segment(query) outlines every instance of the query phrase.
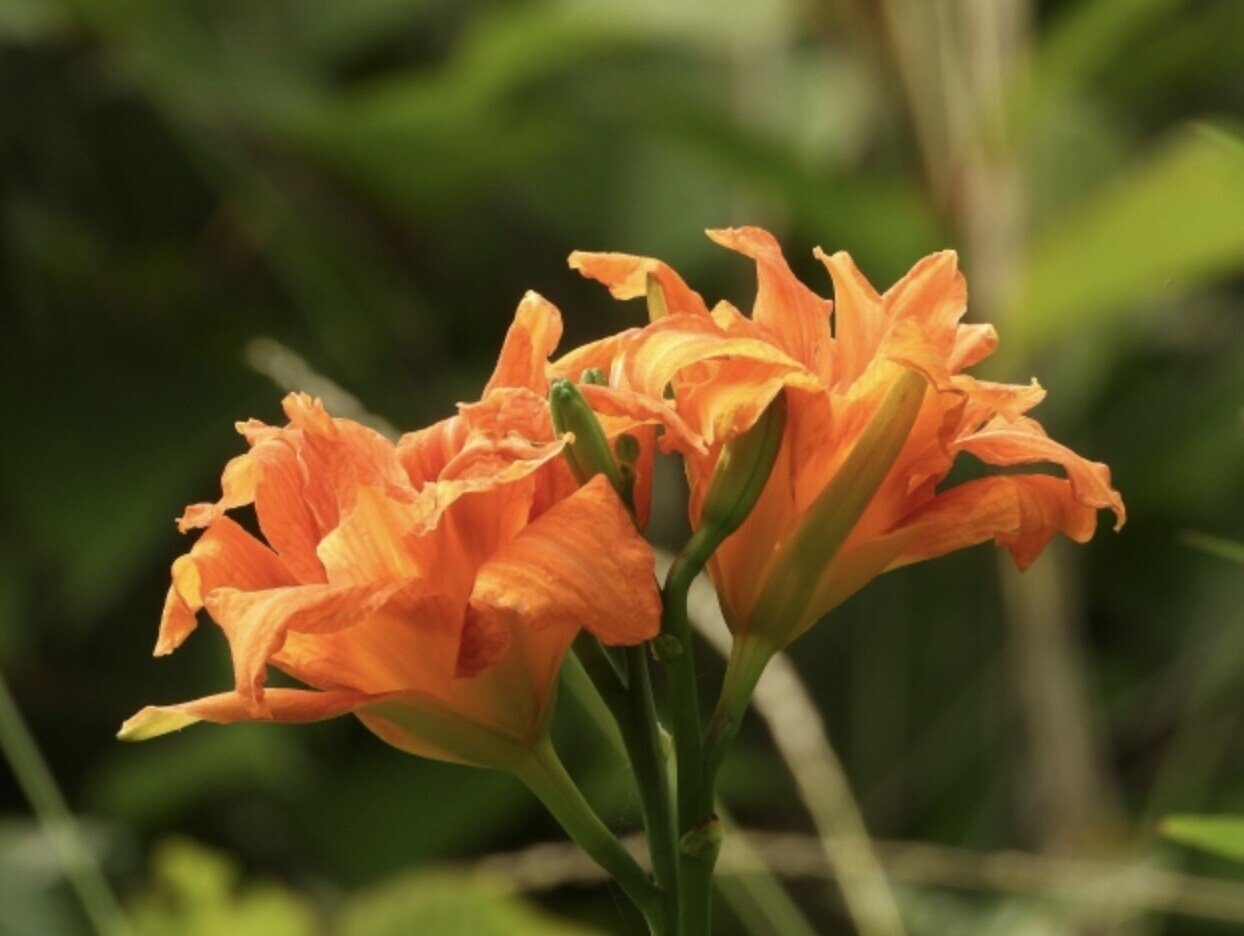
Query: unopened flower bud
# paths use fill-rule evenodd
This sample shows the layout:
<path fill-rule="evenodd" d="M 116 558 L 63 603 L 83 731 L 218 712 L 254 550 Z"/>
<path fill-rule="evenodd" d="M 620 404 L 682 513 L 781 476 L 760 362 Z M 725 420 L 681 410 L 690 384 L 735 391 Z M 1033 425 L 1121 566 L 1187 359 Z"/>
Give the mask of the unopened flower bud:
<path fill-rule="evenodd" d="M 550 407 L 553 424 L 558 437 L 570 434 L 573 438 L 563 450 L 568 463 L 579 484 L 584 484 L 597 474 L 604 474 L 616 491 L 622 486 L 618 465 L 611 452 L 607 438 L 595 414 L 573 382 L 563 379 L 555 379 L 550 386 Z"/>
<path fill-rule="evenodd" d="M 780 393 L 769 405 L 756 423 L 746 432 L 732 440 L 724 446 L 716 465 L 701 513 L 700 526 L 713 526 L 721 539 L 738 529 L 750 513 L 765 487 L 781 446 L 786 420 L 786 394 Z"/>

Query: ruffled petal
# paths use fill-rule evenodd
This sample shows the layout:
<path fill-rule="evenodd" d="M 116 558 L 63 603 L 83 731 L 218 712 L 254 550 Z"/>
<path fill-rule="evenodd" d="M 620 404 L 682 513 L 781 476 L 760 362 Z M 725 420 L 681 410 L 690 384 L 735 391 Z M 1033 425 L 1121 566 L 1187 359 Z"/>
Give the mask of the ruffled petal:
<path fill-rule="evenodd" d="M 1066 480 L 1043 475 L 1010 475 L 988 477 L 964 483 L 940 494 L 903 522 L 905 527 L 916 534 L 892 567 L 938 557 L 960 549 L 991 540 L 1009 550 L 1020 570 L 1028 567 L 1057 533 L 1061 532 L 1078 542 L 1087 542 L 1096 530 L 1096 509 L 1081 503 Z"/>
<path fill-rule="evenodd" d="M 249 452 L 232 459 L 227 463 L 222 475 L 222 498 L 214 503 L 199 503 L 188 506 L 177 522 L 179 531 L 185 533 L 192 529 L 207 527 L 229 510 L 253 503 L 262 470 L 261 466 Z"/>
<path fill-rule="evenodd" d="M 884 304 L 880 296 L 856 266 L 849 254 L 842 251 L 827 256 L 818 246 L 813 253 L 824 264 L 830 275 L 834 289 L 834 333 L 837 358 L 837 370 L 834 376 L 838 386 L 848 386 L 864 373 L 880 344 L 888 325 Z"/>
<path fill-rule="evenodd" d="M 576 251 L 569 256 L 569 266 L 583 275 L 607 286 L 615 299 L 626 300 L 646 296 L 648 276 L 654 276 L 663 290 L 667 311 L 672 314 L 708 315 L 708 310 L 701 296 L 689 287 L 675 271 L 663 262 L 655 259 L 616 253 L 593 253 Z"/>
<path fill-rule="evenodd" d="M 693 431 L 709 445 L 746 431 L 764 408 L 753 405 L 756 397 L 768 394 L 770 400 L 780 385 L 820 392 L 822 385 L 816 376 L 772 344 L 752 337 L 727 337 L 712 319 L 671 315 L 645 330 L 643 337 L 628 350 L 624 368 L 625 386 L 655 399 L 663 399 L 666 386 L 674 382 L 677 393 L 688 394 L 695 385 L 703 388 L 694 395 L 698 405 L 688 405 L 684 399 L 675 407 Z M 726 380 L 716 376 L 718 367 L 726 367 Z M 687 369 L 700 366 L 693 374 Z"/>
<path fill-rule="evenodd" d="M 833 369 L 833 342 L 829 325 L 832 303 L 815 294 L 797 279 L 786 263 L 776 239 L 767 231 L 754 227 L 708 230 L 708 235 L 714 242 L 748 256 L 757 263 L 758 291 L 752 317 L 754 322 L 770 331 L 779 346 L 827 384 Z"/>
<path fill-rule="evenodd" d="M 508 331 L 492 376 L 485 388 L 484 394 L 501 387 L 530 389 L 541 395 L 547 392 L 548 383 L 546 373 L 548 361 L 560 340 L 562 332 L 561 316 L 556 308 L 537 293 L 529 291 L 519 304 L 514 320 Z"/>
<path fill-rule="evenodd" d="M 975 455 L 990 464 L 1002 466 L 1047 462 L 1061 465 L 1066 472 L 1076 499 L 1087 507 L 1112 510 L 1116 517 L 1115 530 L 1120 529 L 1126 521 L 1126 512 L 1121 496 L 1111 485 L 1110 469 L 1105 464 L 1085 459 L 1066 447 L 1049 438 L 1035 420 L 1024 416 L 1010 422 L 999 416 L 981 430 L 958 440 L 956 446 Z"/>
<path fill-rule="evenodd" d="M 630 517 L 603 475 L 598 475 L 563 502 L 553 507 L 492 556 L 479 570 L 471 596 L 471 607 L 481 617 L 517 618 L 531 629 L 584 627 L 606 643 L 618 645 L 635 644 L 654 637 L 659 629 L 661 606 L 654 578 L 654 558 L 651 548 L 636 532 Z"/>
<path fill-rule="evenodd" d="M 314 585 L 253 591 L 224 588 L 213 591 L 206 599 L 208 611 L 228 636 L 235 674 L 236 691 L 251 704 L 257 716 L 267 711 L 263 688 L 268 660 L 282 647 L 289 631 L 326 634 L 349 627 L 374 613 L 406 583 L 399 581 L 386 581 L 355 585 Z"/>
<path fill-rule="evenodd" d="M 399 439 L 396 449 L 398 458 L 405 469 L 411 485 L 416 489 L 438 478 L 447 463 L 460 451 L 466 440 L 468 429 L 467 424 L 458 414 L 436 423 L 429 427 L 405 434 Z"/>
<path fill-rule="evenodd" d="M 952 350 L 947 360 L 947 364 L 952 373 L 957 373 L 978 363 L 993 353 L 998 343 L 998 336 L 993 326 L 988 324 L 959 325 Z"/>
<path fill-rule="evenodd" d="M 218 588 L 227 587 L 244 590 L 265 589 L 296 584 L 296 580 L 273 552 L 229 517 L 221 517 L 202 535 L 187 554 L 177 559 L 172 565 L 172 582 L 167 595 L 155 651 L 156 656 L 169 654 L 182 644 L 196 626 L 196 612 L 204 606 L 205 597 Z"/>
<path fill-rule="evenodd" d="M 219 724 L 229 724 L 258 719 L 245 698 L 236 692 L 226 692 L 183 703 L 161 706 L 147 706 L 126 721 L 118 733 L 118 738 L 127 741 L 142 741 L 178 730 L 201 721 Z M 290 723 L 305 723 L 331 719 L 354 711 L 386 697 L 354 692 L 324 692 L 283 688 L 269 690 L 266 695 L 268 710 L 261 720 Z"/>
<path fill-rule="evenodd" d="M 959 321 L 967 310 L 967 282 L 958 268 L 958 258 L 955 251 L 948 250 L 932 254 L 922 259 L 882 296 L 890 321 L 912 320 L 918 324 L 929 342 L 939 349 L 943 360 L 948 359 L 956 343 Z"/>

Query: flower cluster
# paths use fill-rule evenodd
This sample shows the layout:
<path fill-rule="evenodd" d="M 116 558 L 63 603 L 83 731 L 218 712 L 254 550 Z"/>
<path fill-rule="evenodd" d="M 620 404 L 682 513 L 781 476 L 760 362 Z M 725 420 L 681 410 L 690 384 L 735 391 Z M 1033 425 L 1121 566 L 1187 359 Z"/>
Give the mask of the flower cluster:
<path fill-rule="evenodd" d="M 570 647 L 637 647 L 665 632 L 678 643 L 669 679 L 679 764 L 679 833 L 700 832 L 711 811 L 712 770 L 767 660 L 864 585 L 886 571 L 992 539 L 1024 569 L 1058 532 L 1083 543 L 1093 535 L 1100 508 L 1126 518 L 1108 471 L 1051 439 L 1028 413 L 1045 395 L 1040 386 L 993 383 L 964 373 L 995 349 L 993 328 L 964 322 L 967 289 L 953 252 L 930 255 L 880 295 L 844 253 L 817 254 L 833 282 L 832 304 L 794 277 L 773 237 L 759 228 L 709 231 L 712 240 L 755 261 L 759 287 L 750 317 L 723 300 L 711 308 L 671 268 L 657 260 L 618 254 L 574 253 L 569 264 L 622 300 L 647 297 L 650 322 L 553 358 L 562 330 L 558 311 L 535 293 L 523 298 L 484 393 L 446 420 L 391 441 L 356 423 L 331 417 L 318 400 L 292 393 L 284 402 L 287 425 L 238 424 L 249 449 L 225 466 L 220 500 L 188 507 L 178 525 L 204 533 L 174 565 L 155 652 L 162 656 L 183 644 L 204 608 L 230 642 L 234 689 L 190 702 L 145 708 L 122 727 L 122 738 L 145 739 L 197 722 L 310 721 L 352 713 L 387 743 L 422 756 L 511 770 L 531 783 L 582 842 L 627 885 L 628 866 L 577 821 L 547 769 L 534 781 L 533 757 L 543 764 L 559 669 Z M 694 690 L 678 686 L 679 672 L 694 680 L 678 587 L 704 567 L 710 574 L 736 645 L 717 717 L 701 737 Z M 657 448 L 684 458 L 693 536 L 663 592 L 657 589 L 652 551 L 644 539 Z M 1006 470 L 948 486 L 945 481 L 961 456 Z M 621 684 L 628 692 L 647 679 L 642 651 Z M 265 688 L 269 667 L 292 677 L 302 688 Z M 669 891 L 678 879 L 653 851 L 659 886 Z M 696 915 L 669 910 L 667 931 Z M 236 517 L 252 507 L 258 536 Z M 627 890 L 644 907 L 642 879 Z"/>

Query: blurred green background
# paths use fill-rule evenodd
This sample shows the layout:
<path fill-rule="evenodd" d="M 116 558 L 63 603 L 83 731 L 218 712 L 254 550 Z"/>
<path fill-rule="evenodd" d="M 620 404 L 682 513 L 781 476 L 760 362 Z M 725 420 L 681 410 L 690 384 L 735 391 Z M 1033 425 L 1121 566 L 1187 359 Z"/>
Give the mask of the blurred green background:
<path fill-rule="evenodd" d="M 642 320 L 642 308 L 617 304 L 565 268 L 570 249 L 612 249 L 664 257 L 707 297 L 750 303 L 754 272 L 703 238 L 704 227 L 756 222 L 777 231 L 795 268 L 822 293 L 830 287 L 810 249 L 847 249 L 881 287 L 934 248 L 958 248 L 972 288 L 971 317 L 997 323 L 1003 342 L 990 376 L 1042 380 L 1051 395 L 1038 414 L 1054 436 L 1113 468 L 1132 521 L 1083 548 L 1053 549 L 1021 579 L 984 547 L 881 579 L 793 647 L 791 655 L 827 724 L 913 933 L 1232 933 L 1244 925 L 1244 866 L 1160 840 L 1155 821 L 1169 813 L 1244 813 L 1244 568 L 1188 539 L 1189 530 L 1244 541 L 1244 5 L 1235 0 L 809 0 L 522 2 L 415 0 L 0 0 L 0 660 L 5 680 L 78 820 L 79 835 L 139 934 L 632 932 L 635 922 L 618 895 L 525 848 L 558 833 L 511 779 L 412 759 L 382 746 L 351 720 L 300 728 L 202 728 L 135 748 L 114 742 L 116 726 L 143 704 L 218 691 L 229 680 L 225 643 L 209 630 L 168 661 L 150 658 L 170 561 L 187 546 L 170 522 L 186 503 L 215 497 L 221 465 L 239 449 L 235 418 L 279 419 L 280 383 L 320 391 L 322 374 L 397 427 L 417 427 L 478 393 L 518 298 L 534 287 L 562 308 L 571 344 Z M 90 928 L 7 763 L 0 766 L 0 933 L 77 934 Z M 720 932 L 854 932 L 828 870 L 792 846 L 770 856 L 793 905 L 753 873 L 754 900 L 721 903 Z M 748 724 L 724 781 L 724 797 L 745 827 L 815 838 L 787 765 L 760 721 Z M 611 822 L 633 828 L 637 812 L 616 755 L 581 731 L 584 715 L 567 695 L 564 754 Z M 653 538 L 675 546 L 682 512 L 672 470 Z"/>

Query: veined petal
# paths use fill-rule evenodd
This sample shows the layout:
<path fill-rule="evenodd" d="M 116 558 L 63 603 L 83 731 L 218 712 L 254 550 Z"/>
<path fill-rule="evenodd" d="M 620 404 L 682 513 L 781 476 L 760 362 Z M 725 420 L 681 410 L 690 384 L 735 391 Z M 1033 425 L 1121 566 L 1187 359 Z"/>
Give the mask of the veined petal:
<path fill-rule="evenodd" d="M 172 582 L 167 597 L 154 653 L 158 656 L 172 653 L 196 627 L 195 613 L 204 606 L 204 598 L 217 588 L 228 587 L 244 590 L 264 589 L 297 584 L 295 579 L 276 555 L 230 518 L 221 517 L 202 535 L 187 554 L 177 559 L 172 566 Z"/>
<path fill-rule="evenodd" d="M 316 547 L 327 521 L 319 515 L 328 514 L 335 526 L 337 515 L 336 501 L 325 490 L 317 512 L 315 497 L 316 485 L 308 482 L 305 465 L 299 457 L 293 432 L 256 442 L 248 456 L 260 467 L 254 500 L 256 513 L 263 536 L 280 556 L 298 580 L 307 583 L 325 581 L 325 572 L 316 555 Z"/>
<path fill-rule="evenodd" d="M 576 251 L 569 256 L 569 266 L 583 275 L 607 286 L 614 297 L 621 300 L 643 297 L 647 294 L 647 278 L 652 275 L 661 286 L 669 314 L 709 315 L 702 297 L 690 288 L 675 271 L 663 262 L 655 259 L 616 253 L 593 253 Z"/>
<path fill-rule="evenodd" d="M 514 320 L 508 331 L 493 374 L 485 388 L 484 394 L 501 387 L 530 389 L 542 395 L 547 391 L 546 369 L 550 357 L 560 340 L 562 333 L 561 315 L 553 305 L 535 292 L 529 291 L 520 302 Z"/>
<path fill-rule="evenodd" d="M 714 242 L 748 256 L 757 263 L 758 289 L 752 320 L 770 331 L 781 348 L 828 385 L 833 366 L 833 344 L 829 322 L 832 303 L 815 294 L 797 279 L 786 263 L 776 239 L 767 231 L 754 227 L 708 230 L 708 235 Z"/>
<path fill-rule="evenodd" d="M 349 627 L 375 612 L 406 583 L 399 581 L 384 581 L 358 585 L 313 585 L 252 591 L 221 588 L 210 593 L 205 600 L 209 612 L 228 637 L 234 666 L 237 692 L 251 703 L 257 715 L 266 713 L 263 685 L 268 661 L 281 647 L 289 631 L 326 634 Z"/>
<path fill-rule="evenodd" d="M 398 441 L 396 450 L 399 460 L 405 469 L 413 487 L 417 489 L 439 477 L 446 464 L 460 451 L 467 437 L 467 424 L 459 414 L 440 421 L 429 427 L 405 434 Z"/>
<path fill-rule="evenodd" d="M 599 419 L 606 436 L 611 440 L 624 433 L 633 432 L 641 426 L 662 426 L 665 430 L 663 451 L 703 452 L 707 449 L 703 440 L 678 414 L 676 410 L 658 398 L 624 389 L 584 384 L 578 388 Z"/>
<path fill-rule="evenodd" d="M 1012 385 L 978 380 L 966 375 L 955 375 L 952 379 L 952 384 L 967 395 L 967 405 L 963 419 L 975 429 L 983 425 L 996 415 L 1000 415 L 1010 422 L 1014 422 L 1040 403 L 1047 394 L 1035 378 L 1027 385 Z"/>
<path fill-rule="evenodd" d="M 492 439 L 500 439 L 509 436 L 518 436 L 531 442 L 551 442 L 555 437 L 547 397 L 527 388 L 507 388 L 489 390 L 479 402 L 459 405 L 459 414 L 471 434 L 480 434 Z M 465 440 L 459 450 L 466 446 Z"/>
<path fill-rule="evenodd" d="M 890 321 L 911 320 L 918 324 L 929 342 L 940 350 L 944 361 L 950 356 L 956 341 L 959 322 L 967 308 L 967 282 L 958 268 L 958 257 L 954 250 L 946 250 L 929 255 L 922 259 L 900 280 L 887 290 L 883 298 Z"/>
<path fill-rule="evenodd" d="M 302 432 L 295 445 L 304 475 L 304 497 L 315 514 L 321 534 L 333 528 L 341 515 L 352 506 L 355 493 L 362 486 L 380 486 L 393 496 L 411 498 L 413 494 L 408 475 L 398 457 L 394 444 L 376 431 L 353 421 L 329 417 L 320 400 L 303 393 L 288 394 L 282 404 L 292 428 Z"/>
<path fill-rule="evenodd" d="M 998 343 L 998 336 L 993 326 L 988 324 L 966 324 L 958 327 L 951 353 L 946 363 L 952 373 L 957 373 L 981 361 L 993 353 Z"/>
<path fill-rule="evenodd" d="M 249 452 L 232 459 L 227 463 L 222 475 L 222 498 L 214 503 L 201 503 L 188 506 L 177 522 L 179 531 L 185 533 L 192 529 L 207 527 L 229 510 L 250 504 L 254 501 L 256 489 L 261 475 L 261 466 Z"/>
<path fill-rule="evenodd" d="M 1085 459 L 1066 447 L 1049 438 L 1037 422 L 1026 416 L 1012 421 L 996 418 L 979 431 L 958 440 L 956 446 L 975 455 L 990 464 L 1002 466 L 1048 462 L 1062 466 L 1066 472 L 1076 499 L 1085 506 L 1114 511 L 1116 518 L 1115 530 L 1120 529 L 1126 521 L 1126 512 L 1121 496 L 1111 485 L 1110 469 L 1105 464 Z"/>
<path fill-rule="evenodd" d="M 571 496 L 546 512 L 480 567 L 471 596 L 471 606 L 480 616 L 516 617 L 531 629 L 584 627 L 608 644 L 635 644 L 651 638 L 658 632 L 661 609 L 654 577 L 654 559 L 651 549 L 637 533 L 627 512 L 605 478 L 599 474 Z"/>
<path fill-rule="evenodd" d="M 127 741 L 142 741 L 178 730 L 201 721 L 219 724 L 229 724 L 257 719 L 246 699 L 235 692 L 226 692 L 183 703 L 161 706 L 147 706 L 126 721 L 118 733 L 118 738 Z M 325 720 L 349 713 L 385 697 L 355 692 L 325 692 L 282 688 L 269 690 L 266 695 L 268 713 L 261 719 L 278 722 L 303 723 Z"/>
<path fill-rule="evenodd" d="M 551 364 L 548 372 L 550 380 L 557 377 L 579 382 L 584 372 L 590 369 L 596 369 L 609 376 L 611 384 L 615 383 L 616 372 L 630 343 L 643 333 L 641 329 L 631 328 L 572 350 Z"/>
<path fill-rule="evenodd" d="M 834 286 L 834 330 L 838 369 L 834 376 L 838 386 L 848 386 L 864 373 L 881 342 L 888 325 L 884 304 L 880 296 L 857 267 L 848 253 L 840 251 L 828 256 L 818 246 L 813 253 L 826 266 Z"/>

